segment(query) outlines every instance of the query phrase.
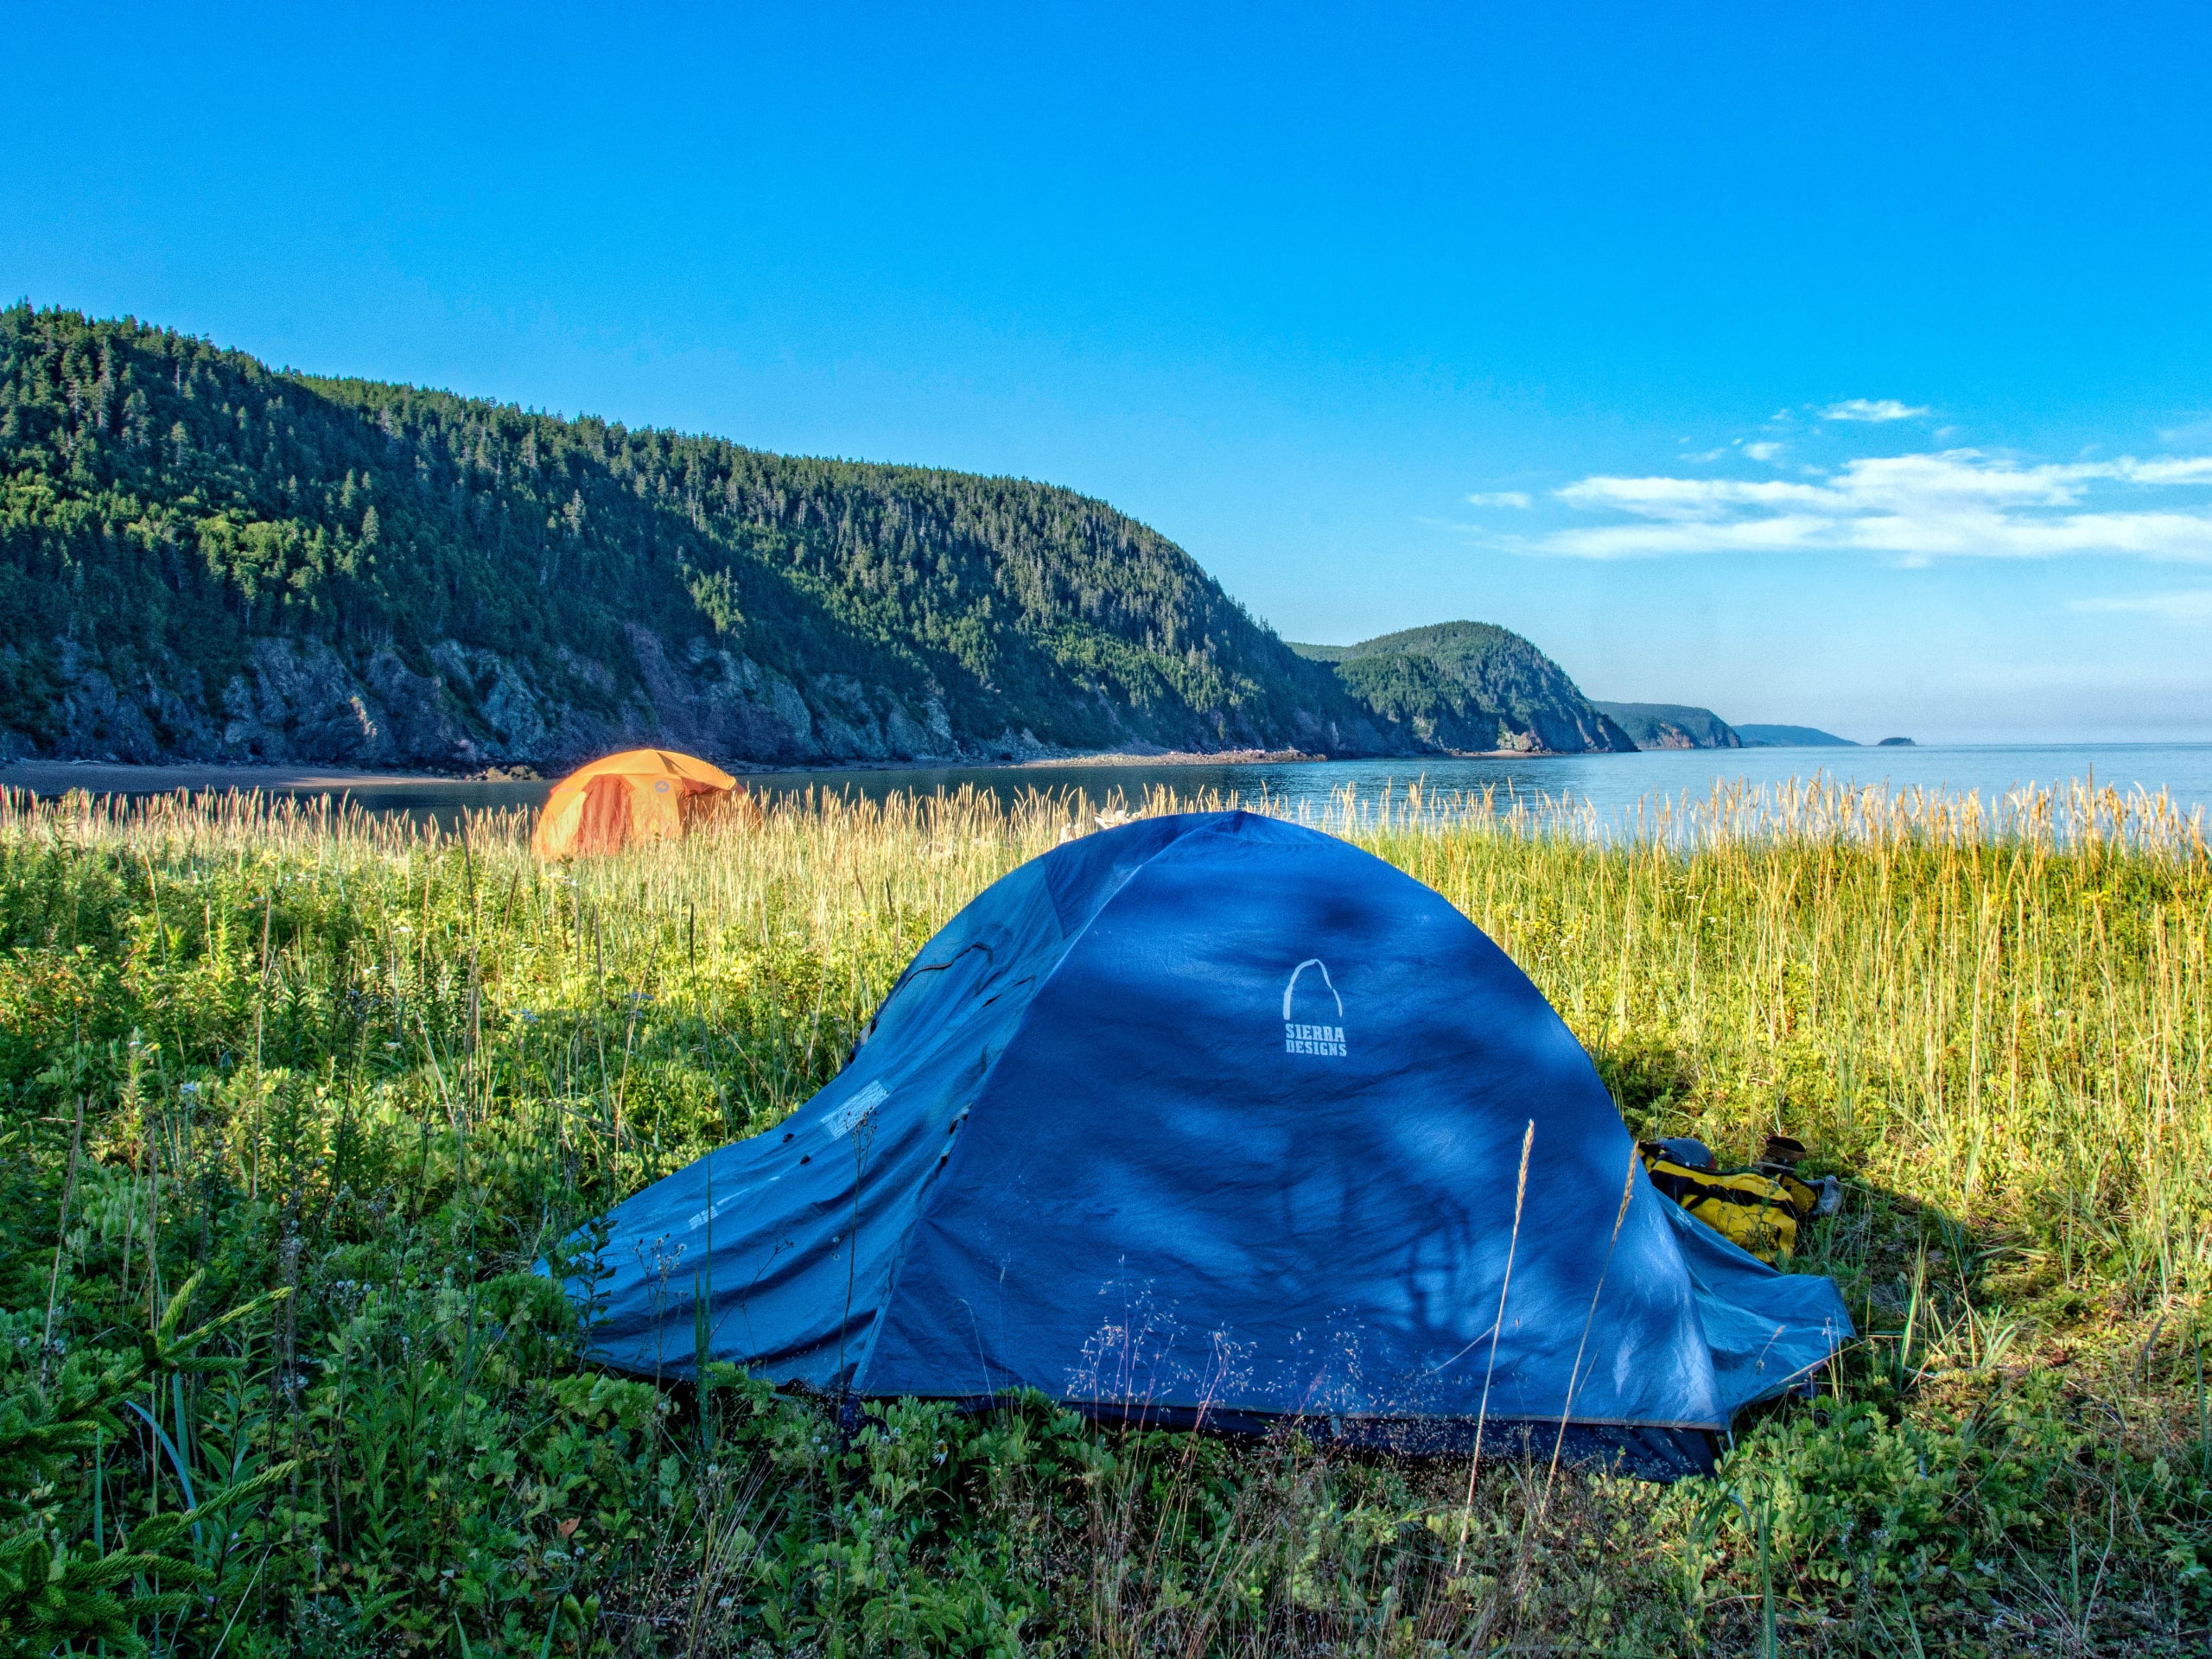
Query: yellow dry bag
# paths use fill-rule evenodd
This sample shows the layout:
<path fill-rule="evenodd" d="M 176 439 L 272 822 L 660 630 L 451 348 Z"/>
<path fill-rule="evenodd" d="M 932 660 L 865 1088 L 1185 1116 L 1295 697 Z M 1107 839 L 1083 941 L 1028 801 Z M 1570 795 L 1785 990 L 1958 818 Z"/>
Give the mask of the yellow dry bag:
<path fill-rule="evenodd" d="M 1834 1208 L 1824 1202 L 1825 1193 L 1771 1160 L 1759 1166 L 1725 1171 L 1712 1166 L 1711 1154 L 1695 1141 L 1642 1143 L 1640 1150 L 1648 1172 L 1657 1189 L 1748 1253 L 1770 1263 L 1787 1259 L 1796 1249 L 1800 1223 L 1817 1211 Z"/>

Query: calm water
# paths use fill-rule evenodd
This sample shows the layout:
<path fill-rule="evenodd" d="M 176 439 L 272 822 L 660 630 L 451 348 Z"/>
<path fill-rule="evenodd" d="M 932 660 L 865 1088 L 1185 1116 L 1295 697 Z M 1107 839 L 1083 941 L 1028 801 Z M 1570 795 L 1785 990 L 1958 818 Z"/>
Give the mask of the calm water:
<path fill-rule="evenodd" d="M 927 792 L 972 784 L 1007 798 L 1029 789 L 1083 791 L 1096 800 L 1116 790 L 1131 798 L 1163 786 L 1186 796 L 1206 790 L 1321 810 L 1348 785 L 1366 800 L 1417 784 L 1433 796 L 1461 791 L 1573 798 L 1610 820 L 1661 798 L 1703 799 L 1719 785 L 1776 783 L 1818 776 L 1836 782 L 1977 791 L 1993 798 L 2018 785 L 2063 784 L 2075 779 L 2168 793 L 2178 805 L 2212 810 L 2212 745 L 1928 746 L 1907 749 L 1777 749 L 1654 751 L 1629 754 L 1465 760 L 1433 759 L 1224 766 L 1072 766 L 1012 770 L 915 770 L 868 773 L 772 775 L 747 780 L 753 788 L 841 790 L 879 798 L 896 789 Z"/>
<path fill-rule="evenodd" d="M 879 798 L 894 791 L 929 793 L 971 785 L 1008 800 L 1028 791 L 1084 792 L 1096 801 L 1118 791 L 1133 799 L 1160 785 L 1187 796 L 1208 790 L 1319 810 L 1348 785 L 1367 800 L 1417 782 L 1432 793 L 1494 790 L 1498 795 L 1569 796 L 1611 820 L 1661 798 L 1703 799 L 1717 785 L 1773 783 L 1818 776 L 1834 782 L 1978 791 L 1992 799 L 2017 786 L 2085 781 L 2167 793 L 2178 806 L 2212 810 L 2212 744 L 2143 744 L 1933 746 L 1911 748 L 1813 748 L 1645 752 L 1634 754 L 1466 760 L 1434 759 L 1223 766 L 1077 765 L 1023 768 L 933 768 L 754 774 L 744 780 L 750 788 L 778 794 L 813 790 Z M 550 783 L 480 783 L 424 779 L 358 784 L 344 792 L 369 810 L 451 820 L 464 810 L 541 804 Z M 124 792 L 146 793 L 165 787 L 154 776 L 126 785 Z M 334 792 L 319 786 L 287 791 L 305 796 Z"/>

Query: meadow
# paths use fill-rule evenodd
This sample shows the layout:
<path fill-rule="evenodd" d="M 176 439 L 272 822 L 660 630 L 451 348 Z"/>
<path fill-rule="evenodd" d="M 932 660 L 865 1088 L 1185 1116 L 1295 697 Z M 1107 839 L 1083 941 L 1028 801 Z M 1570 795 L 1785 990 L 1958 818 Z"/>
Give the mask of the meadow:
<path fill-rule="evenodd" d="M 2004 802 L 1805 787 L 1656 809 L 1618 836 L 1542 804 L 1344 800 L 1329 825 L 1438 888 L 1516 957 L 1574 1027 L 1639 1133 L 1696 1134 L 1740 1160 L 1771 1129 L 1796 1135 L 1848 1191 L 1795 1264 L 1838 1277 L 1862 1330 L 1823 1391 L 1746 1418 L 1716 1477 L 1669 1486 L 1491 1456 L 1478 1468 L 1321 1452 L 1293 1432 L 1262 1442 L 1095 1427 L 1041 1395 L 966 1418 L 931 1402 L 874 1406 L 859 1428 L 726 1367 L 680 1389 L 594 1372 L 571 1308 L 530 1266 L 604 1207 L 720 1142 L 769 1128 L 835 1073 L 880 995 L 928 935 L 988 881 L 1096 820 L 1081 798 L 798 801 L 682 845 L 556 868 L 531 859 L 519 819 L 483 816 L 454 834 L 247 797 L 0 803 L 0 1643 L 23 1654 L 671 1654 L 2182 1653 L 2212 1643 L 2212 1440 L 2202 1354 L 2212 1238 L 2207 1001 L 2212 867 L 2201 828 L 2156 799 L 2079 791 Z"/>

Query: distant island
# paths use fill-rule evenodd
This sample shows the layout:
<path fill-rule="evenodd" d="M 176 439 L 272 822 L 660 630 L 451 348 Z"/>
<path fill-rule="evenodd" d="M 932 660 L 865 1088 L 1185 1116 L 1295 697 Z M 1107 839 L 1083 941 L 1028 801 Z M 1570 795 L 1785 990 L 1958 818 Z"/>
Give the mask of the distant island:
<path fill-rule="evenodd" d="M 1879 740 L 1876 747 L 1916 747 L 1915 740 L 1908 736 L 1892 736 Z"/>

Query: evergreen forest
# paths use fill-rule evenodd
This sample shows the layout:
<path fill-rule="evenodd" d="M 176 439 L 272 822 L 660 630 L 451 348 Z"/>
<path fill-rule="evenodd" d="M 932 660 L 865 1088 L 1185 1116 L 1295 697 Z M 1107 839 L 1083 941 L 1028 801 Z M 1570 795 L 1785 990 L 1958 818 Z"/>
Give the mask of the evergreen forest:
<path fill-rule="evenodd" d="M 734 760 L 969 756 L 1123 747 L 1384 752 L 1411 741 L 1363 709 L 1325 668 L 1300 658 L 1171 542 L 1095 499 L 1022 480 L 777 455 L 721 440 L 548 414 L 406 386 L 295 374 L 178 332 L 20 304 L 0 314 L 0 740 L 6 754 L 466 766 L 489 760 L 558 760 L 626 741 L 683 741 Z"/>
<path fill-rule="evenodd" d="M 1332 664 L 1348 691 L 1387 726 L 1422 747 L 1449 752 L 1625 752 L 1639 746 L 1584 694 L 1563 670 L 1525 638 L 1491 623 L 1456 621 L 1397 632 L 1343 647 L 1295 643 L 1290 649 L 1311 659 Z"/>

